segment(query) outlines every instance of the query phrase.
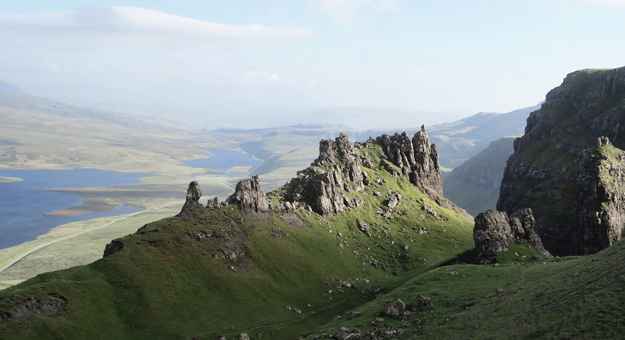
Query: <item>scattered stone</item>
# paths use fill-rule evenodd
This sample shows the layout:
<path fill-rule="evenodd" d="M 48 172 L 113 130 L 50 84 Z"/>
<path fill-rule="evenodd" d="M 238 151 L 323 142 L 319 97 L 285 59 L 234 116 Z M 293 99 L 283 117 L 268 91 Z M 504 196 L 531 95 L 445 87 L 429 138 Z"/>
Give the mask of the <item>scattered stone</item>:
<path fill-rule="evenodd" d="M 433 307 L 433 305 L 430 298 L 425 296 L 420 295 L 419 294 L 411 304 L 411 310 L 414 311 L 418 308 L 423 307 L 429 308 Z"/>
<path fill-rule="evenodd" d="M 363 221 L 359 220 L 357 222 L 359 230 L 360 230 L 364 233 L 369 237 L 372 237 L 372 234 L 370 233 L 368 225 Z"/>

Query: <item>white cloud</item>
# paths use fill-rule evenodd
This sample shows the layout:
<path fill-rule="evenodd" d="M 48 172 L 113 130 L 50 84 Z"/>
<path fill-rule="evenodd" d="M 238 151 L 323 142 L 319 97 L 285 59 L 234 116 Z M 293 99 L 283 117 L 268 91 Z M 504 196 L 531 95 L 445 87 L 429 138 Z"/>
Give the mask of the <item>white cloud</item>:
<path fill-rule="evenodd" d="M 298 27 L 286 27 L 272 28 L 258 24 L 246 25 L 228 25 L 199 20 L 136 7 L 107 7 L 98 9 L 85 9 L 69 12 L 33 14 L 0 14 L 0 37 L 52 40 L 79 41 L 94 44 L 115 46 L 172 47 L 202 48 L 231 43 L 279 43 L 308 38 L 314 35 L 310 29 Z"/>
<path fill-rule="evenodd" d="M 245 71 L 242 78 L 242 82 L 248 84 L 255 86 L 259 86 L 276 85 L 282 83 L 282 79 L 277 74 L 264 71 Z"/>
<path fill-rule="evenodd" d="M 310 0 L 314 5 L 326 13 L 335 21 L 341 25 L 346 26 L 351 26 L 355 24 L 357 20 L 357 16 L 356 12 L 364 8 L 370 8 L 368 9 L 392 11 L 397 10 L 398 6 L 396 0 Z"/>

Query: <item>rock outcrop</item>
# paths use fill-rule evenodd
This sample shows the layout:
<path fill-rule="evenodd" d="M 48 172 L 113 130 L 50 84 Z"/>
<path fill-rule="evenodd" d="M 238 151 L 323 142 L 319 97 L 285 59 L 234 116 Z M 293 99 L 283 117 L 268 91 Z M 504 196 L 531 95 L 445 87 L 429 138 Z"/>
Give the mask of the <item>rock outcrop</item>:
<path fill-rule="evenodd" d="M 497 209 L 509 213 L 525 207 L 532 208 L 536 221 L 536 231 L 540 236 L 547 250 L 556 255 L 590 254 L 604 248 L 620 237 L 616 229 L 608 226 L 619 220 L 620 208 L 611 209 L 611 213 L 601 211 L 600 200 L 613 201 L 621 194 L 617 193 L 609 197 L 599 198 L 603 195 L 597 190 L 597 198 L 586 199 L 581 197 L 586 191 L 592 193 L 599 173 L 588 169 L 588 156 L 582 156 L 584 150 L 597 148 L 597 140 L 604 136 L 609 137 L 616 148 L 625 149 L 625 139 L 619 138 L 625 131 L 625 68 L 610 70 L 583 70 L 569 74 L 561 85 L 548 93 L 544 104 L 528 118 L 524 136 L 515 140 L 514 147 L 515 151 L 508 160 L 501 186 Z M 621 166 L 616 159 L 605 159 L 612 164 L 606 167 L 615 170 Z M 605 138 L 600 143 L 604 148 Z"/>
<path fill-rule="evenodd" d="M 120 241 L 114 240 L 105 246 L 103 257 L 106 257 L 111 255 L 122 250 L 123 250 L 123 243 Z"/>
<path fill-rule="evenodd" d="M 319 156 L 308 168 L 298 172 L 297 177 L 290 182 L 292 189 L 284 199 L 292 206 L 303 205 L 320 214 L 326 216 L 339 214 L 349 208 L 361 206 L 364 202 L 355 195 L 373 182 L 365 168 L 376 170 L 382 168 L 397 177 L 403 176 L 416 186 L 421 188 L 441 206 L 458 211 L 469 220 L 473 219 L 469 214 L 443 197 L 442 183 L 436 146 L 430 143 L 424 126 L 421 131 L 417 132 L 411 140 L 407 134 L 386 135 L 363 142 L 350 143 L 347 135 L 343 134 L 334 140 L 324 140 L 320 141 Z M 369 151 L 361 152 L 357 150 L 371 148 L 375 144 L 381 145 L 383 150 L 380 161 L 373 162 L 368 155 Z M 387 214 L 401 203 L 401 195 L 397 194 L 389 197 Z M 382 185 L 386 182 L 382 177 L 374 180 Z M 373 193 L 378 196 L 383 195 L 378 192 Z"/>
<path fill-rule="evenodd" d="M 356 150 L 356 146 L 349 142 L 347 135 L 342 134 L 334 140 L 321 140 L 319 150 L 319 157 L 313 162 L 309 168 L 299 171 L 291 183 L 296 187 L 289 200 L 296 205 L 302 202 L 312 207 L 313 210 L 322 215 L 335 215 L 344 211 L 346 207 L 360 206 L 362 201 L 351 199 L 348 194 L 353 191 L 357 192 L 363 190 L 366 178 L 368 182 L 368 176 L 362 169 L 362 161 Z M 361 147 L 362 143 L 357 145 Z"/>
<path fill-rule="evenodd" d="M 577 190 L 575 204 L 579 226 L 579 231 L 574 240 L 574 249 L 575 253 L 590 254 L 595 253 L 621 240 L 625 223 L 625 152 L 612 146 L 606 136 L 598 139 L 598 148 L 586 150 L 581 154 L 579 162 L 579 173 L 577 179 Z"/>
<path fill-rule="evenodd" d="M 195 218 L 195 213 L 204 211 L 204 207 L 199 202 L 202 195 L 202 190 L 197 181 L 193 181 L 189 183 L 186 198 L 186 200 L 180 213 L 175 216 L 182 218 L 186 220 Z"/>
<path fill-rule="evenodd" d="M 346 135 L 342 134 L 334 140 L 320 140 L 319 157 L 307 168 L 298 172 L 296 177 L 280 189 L 271 193 L 278 196 L 279 202 L 272 203 L 261 190 L 258 176 L 239 182 L 234 193 L 221 204 L 216 197 L 208 201 L 206 208 L 218 208 L 231 204 L 238 204 L 241 208 L 262 212 L 273 210 L 280 211 L 291 211 L 304 208 L 324 216 L 330 216 L 339 214 L 350 208 L 358 207 L 364 204 L 364 195 L 360 194 L 366 186 L 372 185 L 372 180 L 364 169 L 378 170 L 383 169 L 397 176 L 405 176 L 411 183 L 420 188 L 443 207 L 453 209 L 472 221 L 472 217 L 462 209 L 456 206 L 442 196 L 442 184 L 436 146 L 430 143 L 424 127 L 411 140 L 406 133 L 393 136 L 386 135 L 363 142 L 351 143 Z M 393 218 L 393 213 L 402 202 L 401 194 L 395 193 L 388 196 L 387 209 L 381 213 L 387 218 Z M 382 145 L 384 153 L 372 149 L 371 153 L 376 153 L 375 161 L 368 155 L 368 151 L 363 152 L 358 150 L 376 147 Z M 362 220 L 358 227 L 370 237 L 371 234 Z M 376 178 L 375 183 L 383 186 L 386 182 L 385 178 Z M 188 201 L 195 198 L 190 186 L 190 192 Z M 431 208 L 430 214 L 438 218 L 435 210 Z M 377 190 L 373 195 L 382 196 Z"/>
<path fill-rule="evenodd" d="M 225 204 L 238 204 L 241 209 L 252 210 L 258 212 L 265 212 L 270 210 L 270 203 L 265 194 L 261 189 L 259 176 L 253 176 L 252 178 L 238 182 L 234 193 L 226 199 Z"/>
<path fill-rule="evenodd" d="M 411 140 L 405 131 L 403 134 L 396 133 L 392 136 L 385 134 L 377 138 L 378 142 L 383 146 L 383 150 L 388 160 L 401 169 L 401 174 L 411 181 L 415 186 L 422 187 L 428 194 L 434 198 L 443 198 L 442 181 L 440 177 L 440 171 L 439 158 L 436 144 L 431 144 L 424 125 L 421 130 L 414 135 Z"/>
<path fill-rule="evenodd" d="M 535 221 L 531 209 L 527 208 L 514 212 L 509 218 L 506 212 L 500 211 L 489 210 L 478 215 L 475 220 L 475 225 L 473 233 L 477 258 L 476 263 L 481 264 L 492 263 L 497 253 L 506 252 L 510 244 L 523 242 L 524 241 L 528 243 L 538 251 L 547 256 L 551 256 L 544 248 L 540 238 L 534 231 Z"/>

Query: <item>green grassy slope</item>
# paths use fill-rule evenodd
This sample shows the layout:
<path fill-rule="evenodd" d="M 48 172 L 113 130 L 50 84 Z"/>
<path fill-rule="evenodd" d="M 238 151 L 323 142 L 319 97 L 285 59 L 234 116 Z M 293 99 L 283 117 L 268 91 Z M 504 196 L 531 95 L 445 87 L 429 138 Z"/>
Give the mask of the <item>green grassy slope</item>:
<path fill-rule="evenodd" d="M 291 339 L 329 322 L 333 317 L 373 299 L 376 287 L 391 290 L 435 263 L 472 246 L 472 224 L 453 211 L 439 207 L 427 195 L 403 178 L 396 180 L 385 170 L 366 169 L 373 178 L 381 177 L 387 179 L 386 185 L 373 184 L 358 194 L 363 198 L 364 206 L 349 209 L 339 216 L 324 218 L 309 211 L 257 213 L 241 211 L 235 206 L 195 213 L 193 219 L 185 221 L 175 217 L 148 224 L 137 233 L 118 239 L 124 245 L 122 250 L 89 265 L 43 274 L 0 292 L 0 316 L 12 315 L 13 319 L 0 322 L 0 339 L 56 338 L 131 339 L 214 338 L 218 335 L 233 337 L 243 332 L 275 339 Z M 401 193 L 403 198 L 393 219 L 382 219 L 375 212 L 385 207 L 387 193 Z M 30 297 L 37 299 L 32 310 L 51 310 L 48 316 L 36 316 L 22 311 Z M 370 225 L 372 238 L 358 230 L 356 220 L 364 220 Z M 427 214 L 423 208 L 424 203 L 434 208 L 440 218 Z M 41 304 L 56 306 L 65 303 L 65 309 L 43 308 Z M 339 281 L 348 281 L 358 287 L 346 288 Z M 373 191 L 381 191 L 385 196 L 375 196 Z M 421 228 L 427 229 L 427 233 L 420 235 Z"/>
<path fill-rule="evenodd" d="M 404 331 L 399 339 L 619 339 L 625 330 L 622 322 L 625 312 L 622 302 L 625 297 L 622 278 L 625 274 L 625 243 L 621 242 L 596 255 L 583 257 L 572 257 L 516 262 L 495 266 L 459 265 L 436 267 L 415 277 L 382 297 L 354 309 L 361 312 L 360 316 L 351 320 L 339 320 L 319 328 L 310 333 L 309 338 L 322 334 L 329 335 L 336 332 L 338 327 L 367 331 L 373 328 L 371 322 L 380 316 L 385 321 L 376 327 L 383 329 L 388 326 Z M 384 314 L 383 303 L 398 298 L 409 305 L 418 295 L 423 295 L 431 298 L 433 308 L 420 307 L 404 320 L 390 318 Z M 499 254 L 503 257 L 510 258 L 509 254 Z"/>

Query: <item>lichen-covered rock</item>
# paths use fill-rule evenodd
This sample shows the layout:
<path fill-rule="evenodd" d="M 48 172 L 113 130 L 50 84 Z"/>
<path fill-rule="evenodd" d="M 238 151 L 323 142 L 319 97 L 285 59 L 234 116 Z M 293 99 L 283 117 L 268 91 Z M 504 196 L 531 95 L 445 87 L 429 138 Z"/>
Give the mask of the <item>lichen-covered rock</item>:
<path fill-rule="evenodd" d="M 270 210 L 270 205 L 265 193 L 261 190 L 259 176 L 253 176 L 252 178 L 238 182 L 234 193 L 226 199 L 225 204 L 238 204 L 242 210 L 252 210 L 258 212 L 265 212 Z"/>
<path fill-rule="evenodd" d="M 497 253 L 506 252 L 510 244 L 526 241 L 538 251 L 547 256 L 551 256 L 544 248 L 540 239 L 533 229 L 535 225 L 535 221 L 531 209 L 527 208 L 515 212 L 509 218 L 506 212 L 490 210 L 479 214 L 475 219 L 475 224 L 473 235 L 477 256 L 476 263 L 481 264 L 492 263 Z"/>
<path fill-rule="evenodd" d="M 514 145 L 515 151 L 508 160 L 501 185 L 497 209 L 509 214 L 521 208 L 531 207 L 536 221 L 536 230 L 545 246 L 552 254 L 560 256 L 593 253 L 612 244 L 607 238 L 617 239 L 618 230 L 609 231 L 613 222 L 607 222 L 607 216 L 611 215 L 610 221 L 619 220 L 620 209 L 611 208 L 602 213 L 601 196 L 599 190 L 597 197 L 592 197 L 599 173 L 589 168 L 593 162 L 589 157 L 581 154 L 585 150 L 610 147 L 608 137 L 615 148 L 625 149 L 625 139 L 621 137 L 625 132 L 625 67 L 611 70 L 582 70 L 567 75 L 562 84 L 549 92 L 540 110 L 532 112 L 527 120 L 524 136 L 515 140 Z M 617 159 L 604 159 L 619 168 Z M 590 194 L 589 199 L 581 197 L 586 192 Z M 604 197 L 608 203 L 613 198 Z M 615 183 L 621 180 L 616 175 Z M 604 236 L 611 233 L 610 237 Z"/>

